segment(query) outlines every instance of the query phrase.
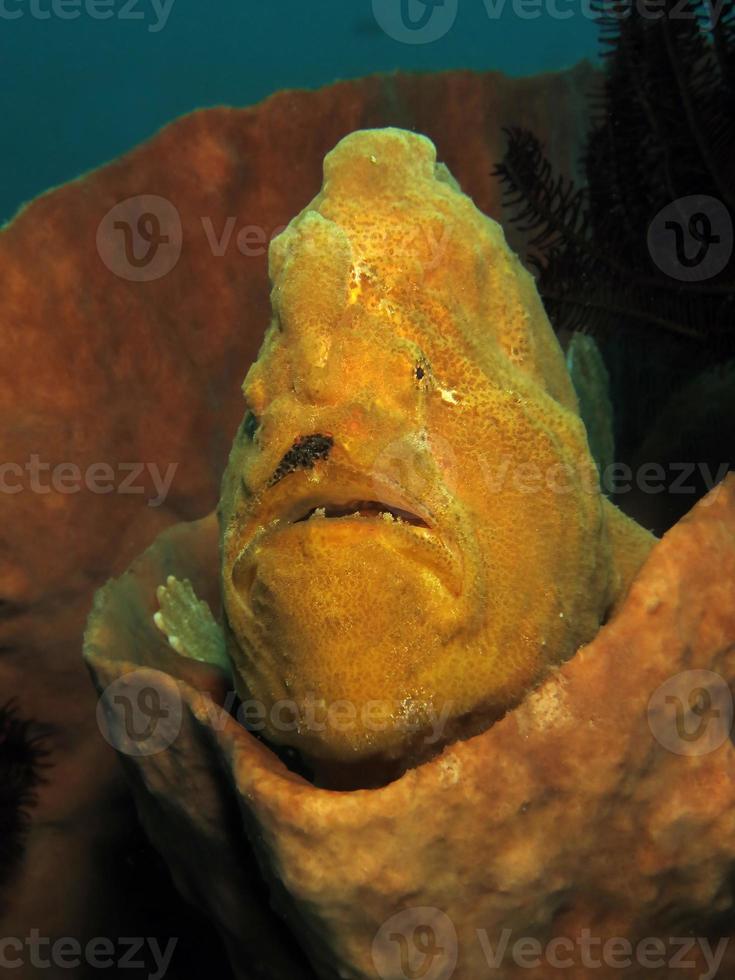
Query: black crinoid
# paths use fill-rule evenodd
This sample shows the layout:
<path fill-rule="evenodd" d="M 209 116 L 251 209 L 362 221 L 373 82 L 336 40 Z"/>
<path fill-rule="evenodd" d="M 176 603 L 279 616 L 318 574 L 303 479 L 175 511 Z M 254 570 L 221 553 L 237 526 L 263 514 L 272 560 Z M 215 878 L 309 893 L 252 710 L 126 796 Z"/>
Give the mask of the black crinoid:
<path fill-rule="evenodd" d="M 610 372 L 616 409 L 617 457 L 630 462 L 670 394 L 707 369 L 729 372 L 735 344 L 735 0 L 626 0 L 600 3 L 597 8 L 605 70 L 602 87 L 593 97 L 591 127 L 581 163 L 587 186 L 580 186 L 554 173 L 536 136 L 522 129 L 507 129 L 508 151 L 494 173 L 505 185 L 505 203 L 519 229 L 531 235 L 527 259 L 537 273 L 538 285 L 552 323 L 563 338 L 572 330 L 595 334 Z M 689 451 L 689 443 L 666 447 L 663 456 Z M 691 495 L 683 502 L 682 513 L 693 503 Z M 713 450 L 720 458 L 725 447 Z"/>
<path fill-rule="evenodd" d="M 22 854 L 23 843 L 29 822 L 29 811 L 36 801 L 36 792 L 43 779 L 43 769 L 48 765 L 47 730 L 19 716 L 16 703 L 12 701 L 0 707 L 0 889 L 7 884 Z M 3 903 L 0 894 L 0 911 Z"/>

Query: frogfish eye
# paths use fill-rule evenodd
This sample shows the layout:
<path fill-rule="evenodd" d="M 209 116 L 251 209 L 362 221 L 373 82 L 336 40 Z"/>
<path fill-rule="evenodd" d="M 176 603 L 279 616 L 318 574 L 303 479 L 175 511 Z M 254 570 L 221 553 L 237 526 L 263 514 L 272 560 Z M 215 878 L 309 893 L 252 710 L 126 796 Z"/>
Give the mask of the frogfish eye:
<path fill-rule="evenodd" d="M 421 357 L 415 364 L 413 371 L 414 378 L 420 388 L 425 388 L 429 382 L 429 366 L 425 358 Z"/>
<path fill-rule="evenodd" d="M 249 440 L 253 439 L 259 425 L 259 422 L 255 414 L 250 409 L 246 413 L 242 423 L 242 431 Z"/>

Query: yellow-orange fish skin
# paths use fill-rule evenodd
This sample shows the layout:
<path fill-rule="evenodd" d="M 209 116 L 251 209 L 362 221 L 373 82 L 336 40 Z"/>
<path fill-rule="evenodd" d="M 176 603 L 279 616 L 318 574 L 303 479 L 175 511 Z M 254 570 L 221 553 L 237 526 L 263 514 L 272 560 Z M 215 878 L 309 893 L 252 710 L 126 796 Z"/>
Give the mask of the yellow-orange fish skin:
<path fill-rule="evenodd" d="M 565 362 L 530 275 L 506 245 L 501 226 L 478 211 L 436 159 L 432 142 L 414 133 L 388 129 L 352 133 L 325 158 L 323 190 L 270 246 L 273 320 L 243 387 L 250 418 L 234 443 L 221 500 L 223 596 L 232 657 L 242 695 L 263 705 L 265 735 L 316 760 L 348 762 L 372 757 L 418 759 L 427 746 L 474 732 L 515 703 L 545 672 L 590 639 L 623 592 L 654 540 L 603 499 Z M 314 508 L 371 500 L 414 515 L 419 526 L 385 515 L 300 518 Z M 284 473 L 282 461 L 300 439 L 318 435 L 331 442 L 328 452 Z M 429 744 L 427 734 L 441 717 L 442 732 Z"/>

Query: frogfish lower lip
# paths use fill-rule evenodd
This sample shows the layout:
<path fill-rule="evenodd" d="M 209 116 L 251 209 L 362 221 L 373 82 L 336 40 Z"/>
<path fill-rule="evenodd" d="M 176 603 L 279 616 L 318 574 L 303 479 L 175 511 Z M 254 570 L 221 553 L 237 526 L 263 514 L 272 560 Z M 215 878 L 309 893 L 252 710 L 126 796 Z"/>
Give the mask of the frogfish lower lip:
<path fill-rule="evenodd" d="M 343 503 L 327 502 L 311 506 L 303 513 L 291 522 L 296 523 L 306 521 L 315 516 L 323 518 L 338 518 L 350 516 L 358 516 L 362 518 L 380 518 L 387 515 L 398 521 L 420 527 L 429 528 L 428 523 L 418 515 L 408 510 L 391 505 L 381 501 L 361 499 L 353 499 Z"/>

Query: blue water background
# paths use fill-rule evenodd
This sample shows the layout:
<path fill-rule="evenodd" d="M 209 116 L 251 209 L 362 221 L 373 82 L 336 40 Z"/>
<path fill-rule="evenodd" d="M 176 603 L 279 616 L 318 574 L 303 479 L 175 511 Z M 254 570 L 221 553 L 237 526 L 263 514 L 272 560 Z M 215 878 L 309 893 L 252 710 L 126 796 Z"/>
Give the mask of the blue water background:
<path fill-rule="evenodd" d="M 498 19 L 489 18 L 485 0 L 458 0 L 456 20 L 445 36 L 428 44 L 406 44 L 389 37 L 379 26 L 370 0 L 174 0 L 164 27 L 150 0 L 130 0 L 141 19 L 121 19 L 124 0 L 107 0 L 116 16 L 100 21 L 85 14 L 85 0 L 66 0 L 70 16 L 77 2 L 82 7 L 74 19 L 33 16 L 32 3 L 43 13 L 51 9 L 52 0 L 0 0 L 0 55 L 4 84 L 0 102 L 5 133 L 0 161 L 0 223 L 12 216 L 21 204 L 41 192 L 118 156 L 176 117 L 200 106 L 251 104 L 280 89 L 290 87 L 317 87 L 335 80 L 395 69 L 430 71 L 451 68 L 498 69 L 515 76 L 561 68 L 597 54 L 597 29 L 572 0 L 558 0 L 559 9 L 573 11 L 573 16 L 558 20 L 548 12 L 548 0 L 530 19 L 520 16 L 508 0 Z"/>

